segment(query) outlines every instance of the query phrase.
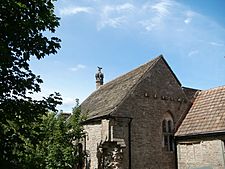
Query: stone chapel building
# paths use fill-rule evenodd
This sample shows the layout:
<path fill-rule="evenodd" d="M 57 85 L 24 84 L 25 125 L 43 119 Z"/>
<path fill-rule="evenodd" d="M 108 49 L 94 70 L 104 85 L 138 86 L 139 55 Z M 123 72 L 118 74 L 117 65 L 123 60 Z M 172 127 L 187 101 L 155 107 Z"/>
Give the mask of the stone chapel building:
<path fill-rule="evenodd" d="M 127 169 L 225 169 L 224 150 L 225 130 L 225 87 L 204 91 L 197 90 L 183 87 L 163 57 L 164 56 L 160 56 L 147 63 L 107 83 L 103 85 L 103 74 L 100 67 L 96 75 L 96 80 L 97 90 L 92 93 L 81 105 L 81 112 L 88 118 L 83 123 L 86 135 L 83 141 L 83 150 L 86 155 L 84 169 L 106 169 L 110 168 Z"/>

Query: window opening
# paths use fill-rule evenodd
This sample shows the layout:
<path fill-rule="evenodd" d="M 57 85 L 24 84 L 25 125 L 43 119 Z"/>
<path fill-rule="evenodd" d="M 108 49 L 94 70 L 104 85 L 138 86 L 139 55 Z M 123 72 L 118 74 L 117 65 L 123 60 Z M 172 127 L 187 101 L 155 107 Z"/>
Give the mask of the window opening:
<path fill-rule="evenodd" d="M 167 132 L 166 121 L 167 120 L 163 120 L 163 122 L 162 126 L 163 132 Z"/>
<path fill-rule="evenodd" d="M 173 121 L 171 115 L 168 113 L 167 113 L 163 121 L 162 122 L 163 141 L 163 146 L 166 151 L 174 151 L 174 145 L 173 130 Z"/>

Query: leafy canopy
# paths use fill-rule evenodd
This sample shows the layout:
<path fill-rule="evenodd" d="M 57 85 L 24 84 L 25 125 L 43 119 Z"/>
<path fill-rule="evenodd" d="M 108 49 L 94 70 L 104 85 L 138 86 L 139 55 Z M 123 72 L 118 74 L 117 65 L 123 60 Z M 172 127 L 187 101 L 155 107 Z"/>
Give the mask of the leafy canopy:
<path fill-rule="evenodd" d="M 83 157 L 82 151 L 81 151 L 79 146 L 81 140 L 83 136 L 83 130 L 80 124 L 83 118 L 80 114 L 80 110 L 77 106 L 73 111 L 73 114 L 68 118 L 61 114 L 57 115 L 56 113 L 51 112 L 46 115 L 42 116 L 42 121 L 33 125 L 40 129 L 38 143 L 34 145 L 32 144 L 26 144 L 31 146 L 25 146 L 26 151 L 30 152 L 28 156 L 25 157 L 26 161 L 26 165 L 23 167 L 28 169 L 32 168 L 43 169 L 67 169 L 76 168 L 82 165 Z M 32 134 L 34 134 L 35 130 L 32 130 Z"/>
<path fill-rule="evenodd" d="M 26 147 L 36 145 L 40 136 L 39 133 L 40 128 L 35 125 L 36 123 L 41 121 L 44 114 L 49 110 L 56 111 L 56 105 L 61 103 L 61 99 L 59 93 L 52 94 L 48 97 L 41 100 L 34 100 L 26 94 L 33 94 L 41 91 L 39 84 L 43 82 L 38 75 L 36 75 L 30 70 L 29 63 L 31 57 L 39 59 L 44 58 L 46 55 L 55 54 L 60 47 L 60 39 L 53 36 L 45 36 L 44 32 L 54 33 L 59 24 L 59 18 L 54 13 L 54 0 L 2 0 L 0 2 L 0 137 L 0 164 L 1 168 L 24 168 L 25 164 L 28 162 L 26 158 L 30 153 Z"/>

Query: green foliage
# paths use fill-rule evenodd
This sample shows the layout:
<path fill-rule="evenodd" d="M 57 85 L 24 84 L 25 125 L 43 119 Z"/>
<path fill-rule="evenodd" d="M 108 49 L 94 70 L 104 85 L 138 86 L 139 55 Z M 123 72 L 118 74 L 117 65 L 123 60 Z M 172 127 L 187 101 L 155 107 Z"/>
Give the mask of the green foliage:
<path fill-rule="evenodd" d="M 15 146 L 15 140 L 12 139 L 9 148 L 12 148 L 13 154 L 18 160 L 18 162 L 16 161 L 11 162 L 11 165 L 4 163 L 0 164 L 2 168 L 12 168 L 31 169 L 29 168 L 38 169 L 70 169 L 80 164 L 83 160 L 83 155 L 79 149 L 79 145 L 84 135 L 82 126 L 81 125 L 83 118 L 80 114 L 80 109 L 75 107 L 73 113 L 67 120 L 62 115 L 52 112 L 42 116 L 38 121 L 27 124 L 23 124 L 24 134 L 19 133 L 11 137 L 14 137 L 20 140 L 20 142 L 17 141 Z M 15 129 L 18 127 L 17 124 L 12 121 L 10 124 Z"/>
<path fill-rule="evenodd" d="M 27 160 L 30 166 L 26 165 L 27 169 L 31 168 L 56 169 L 70 169 L 78 165 L 81 160 L 82 162 L 83 154 L 79 150 L 79 142 L 83 136 L 83 130 L 80 124 L 82 120 L 79 109 L 73 109 L 75 110 L 71 116 L 67 119 L 61 115 L 57 115 L 54 113 L 48 113 L 47 116 L 43 116 L 43 120 L 41 123 L 37 123 L 41 131 L 39 133 L 39 140 L 36 146 L 30 147 L 25 147 L 32 152 Z"/>
<path fill-rule="evenodd" d="M 56 49 L 60 47 L 58 42 L 60 41 L 57 37 L 52 37 L 49 39 L 42 34 L 46 30 L 55 33 L 55 28 L 59 26 L 59 18 L 54 15 L 54 9 L 53 0 L 4 0 L 0 2 L 0 33 L 1 51 L 3 50 L 5 53 L 4 58 L 7 60 L 14 59 L 14 57 L 8 59 L 8 56 L 12 54 L 21 59 L 27 61 L 32 55 L 37 57 L 38 59 L 43 58 L 47 54 L 56 53 Z"/>
<path fill-rule="evenodd" d="M 48 97 L 38 101 L 33 99 L 26 94 L 29 94 L 40 92 L 40 85 L 43 81 L 30 70 L 29 63 L 30 58 L 33 57 L 40 59 L 49 54 L 55 54 L 60 47 L 60 39 L 53 37 L 47 37 L 42 34 L 46 31 L 53 34 L 59 25 L 59 18 L 55 16 L 54 9 L 53 0 L 1 0 L 0 3 L 0 164 L 1 168 L 20 168 L 32 168 L 28 166 L 33 163 L 37 163 L 38 159 L 34 160 L 31 156 L 35 147 L 38 145 L 41 129 L 38 124 L 42 121 L 42 118 L 48 110 L 56 111 L 55 106 L 61 103 L 61 99 L 58 93 L 53 94 Z"/>

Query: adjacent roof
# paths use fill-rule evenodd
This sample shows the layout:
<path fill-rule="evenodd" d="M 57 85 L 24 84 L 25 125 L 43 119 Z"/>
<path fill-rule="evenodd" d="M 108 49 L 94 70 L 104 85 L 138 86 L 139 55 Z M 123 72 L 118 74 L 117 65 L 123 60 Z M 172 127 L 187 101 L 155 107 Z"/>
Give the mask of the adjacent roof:
<path fill-rule="evenodd" d="M 206 134 L 225 131 L 225 86 L 221 87 L 203 91 L 199 91 L 199 92 L 193 104 L 179 128 L 175 135 L 178 136 L 188 136 L 202 134 Z"/>
<path fill-rule="evenodd" d="M 121 104 L 126 97 L 132 90 L 144 75 L 146 72 L 150 71 L 153 66 L 159 61 L 162 60 L 167 64 L 163 57 L 164 56 L 160 56 L 137 68 L 111 81 L 105 84 L 98 89 L 87 98 L 81 105 L 81 109 L 82 113 L 87 115 L 88 120 L 93 119 L 104 116 L 109 115 L 113 112 L 116 111 L 117 107 Z M 175 78 L 177 77 L 174 74 Z M 179 84 L 180 84 L 178 80 L 177 80 Z"/>

